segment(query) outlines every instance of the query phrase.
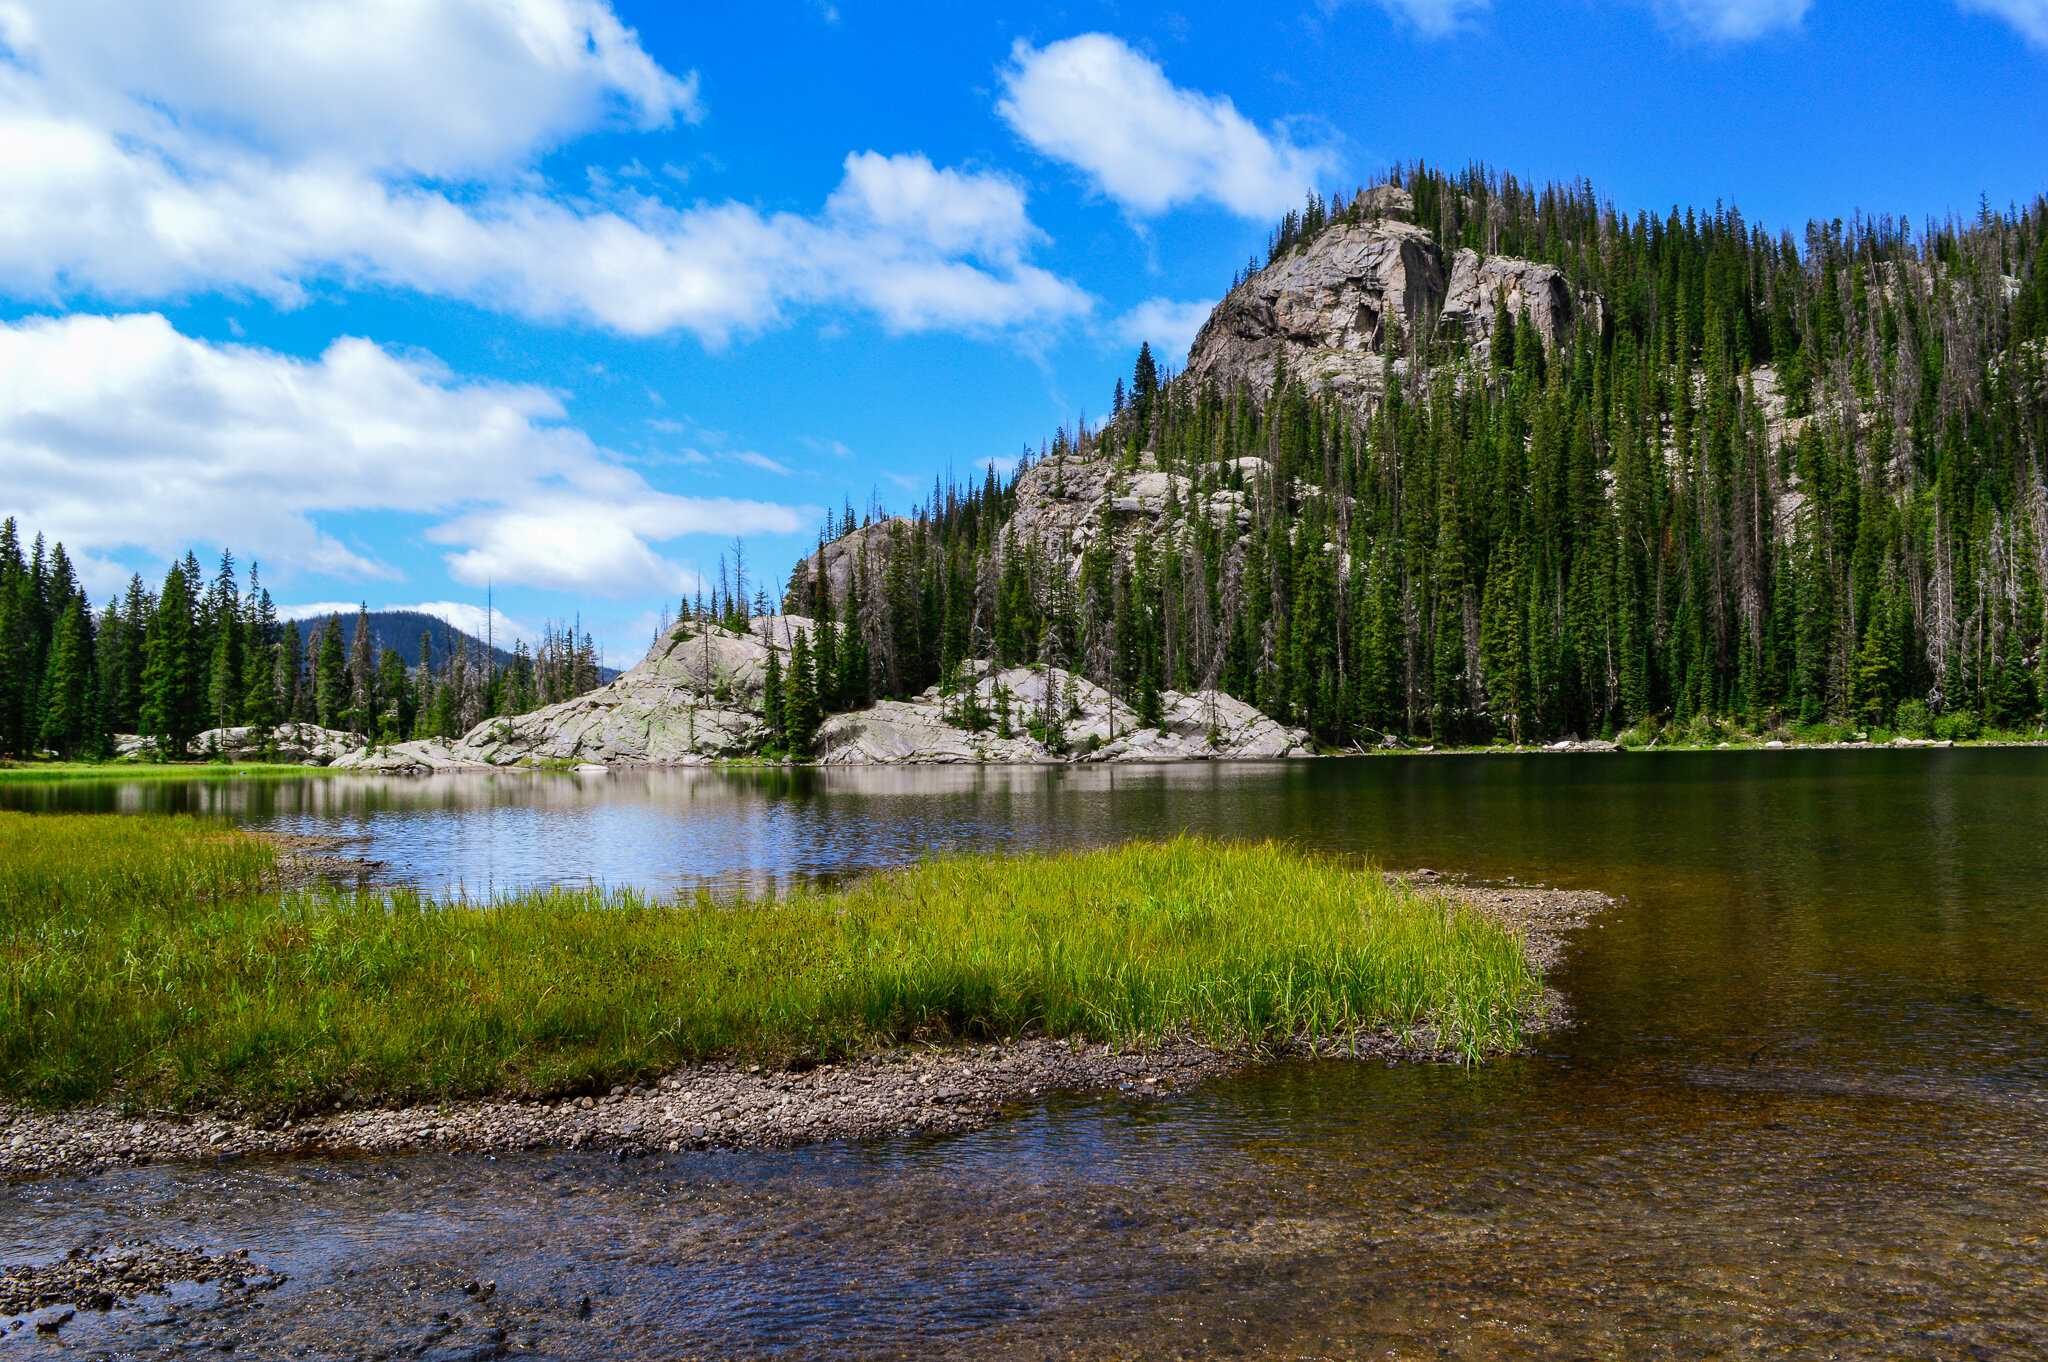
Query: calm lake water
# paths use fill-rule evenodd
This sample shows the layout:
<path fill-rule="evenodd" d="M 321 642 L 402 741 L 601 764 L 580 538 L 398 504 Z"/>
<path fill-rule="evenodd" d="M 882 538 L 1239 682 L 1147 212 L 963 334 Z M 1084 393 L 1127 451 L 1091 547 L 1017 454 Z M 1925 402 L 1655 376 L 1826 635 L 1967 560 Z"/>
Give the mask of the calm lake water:
<path fill-rule="evenodd" d="M 244 1246 L 295 1276 L 262 1310 L 230 1316 L 200 1292 L 174 1323 L 128 1310 L 65 1333 L 77 1345 L 136 1351 L 233 1334 L 249 1349 L 349 1357 L 439 1337 L 465 1277 L 491 1278 L 522 1321 L 509 1338 L 557 1356 L 734 1356 L 2013 1357 L 2048 1352 L 2048 750 L 1370 758 L 1243 766 L 756 772 L 0 786 L 0 806 L 208 810 L 258 827 L 345 834 L 406 879 L 475 892 L 557 882 L 730 887 L 831 879 L 947 847 L 1044 847 L 1199 832 L 1370 853 L 1385 863 L 1604 890 L 1625 900 L 1578 935 L 1556 982 L 1578 1021 L 1535 1053 L 1478 1069 L 1297 1065 L 1221 1082 L 1156 1106 L 1060 1098 L 975 1135 L 616 1164 L 588 1154 L 135 1168 L 0 1189 L 0 1260 L 38 1259 L 93 1237 L 154 1236 Z"/>

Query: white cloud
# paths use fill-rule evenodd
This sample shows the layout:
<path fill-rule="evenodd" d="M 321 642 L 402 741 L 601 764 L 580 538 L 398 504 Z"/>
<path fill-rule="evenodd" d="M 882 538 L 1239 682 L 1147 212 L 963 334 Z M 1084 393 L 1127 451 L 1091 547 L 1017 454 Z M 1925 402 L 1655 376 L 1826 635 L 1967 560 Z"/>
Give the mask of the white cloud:
<path fill-rule="evenodd" d="M 604 125 L 650 130 L 702 117 L 696 74 L 676 77 L 656 63 L 603 0 L 261 0 L 16 0 L 4 21 L 8 45 L 64 105 L 182 150 L 229 140 L 284 164 L 323 160 L 442 176 L 517 168 L 532 154 Z"/>
<path fill-rule="evenodd" d="M 440 600 L 412 603 L 389 603 L 371 606 L 372 611 L 413 612 L 429 615 L 480 639 L 490 637 L 501 647 L 508 647 L 517 639 L 534 640 L 541 634 L 538 627 L 509 616 L 504 611 L 471 603 Z M 353 616 L 365 601 L 338 602 L 324 601 L 277 607 L 277 614 L 281 620 L 304 620 L 336 615 Z"/>
<path fill-rule="evenodd" d="M 277 614 L 280 619 L 288 621 L 312 619 L 341 614 L 354 614 L 363 602 L 353 601 L 321 601 L 292 605 L 277 606 Z"/>
<path fill-rule="evenodd" d="M 1095 188 L 1134 214 L 1155 215 L 1204 198 L 1246 217 L 1265 218 L 1298 205 L 1320 176 L 1334 169 L 1338 160 L 1332 147 L 1297 144 L 1281 126 L 1264 133 L 1235 109 L 1230 99 L 1174 87 L 1158 64 L 1111 35 L 1092 32 L 1037 48 L 1019 38 L 1001 75 L 1004 91 L 996 109 L 1014 131 L 1041 154 L 1071 164 L 1086 174 Z"/>
<path fill-rule="evenodd" d="M 1215 299 L 1180 302 L 1156 296 L 1138 305 L 1117 320 L 1116 332 L 1119 339 L 1132 347 L 1149 341 L 1157 357 L 1177 365 L 1183 362 L 1195 337 L 1215 306 Z"/>
<path fill-rule="evenodd" d="M 1775 30 L 1798 28 L 1810 7 L 1811 0 L 1660 0 L 1660 9 L 1667 22 L 1706 38 L 1724 42 L 1741 42 L 1755 39 Z"/>
<path fill-rule="evenodd" d="M 463 380 L 429 360 L 398 357 L 365 340 L 344 337 L 313 362 L 243 346 L 216 346 L 178 334 L 159 314 L 26 319 L 0 327 L 0 513 L 13 514 L 88 555 L 140 549 L 164 558 L 194 543 L 230 546 L 270 568 L 362 577 L 397 575 L 369 550 L 323 528 L 323 517 L 392 512 L 428 519 L 427 538 L 447 546 L 452 575 L 478 587 L 489 581 L 609 595 L 682 590 L 696 578 L 654 547 L 689 534 L 797 533 L 815 522 L 815 509 L 746 500 L 681 496 L 657 490 L 563 420 L 560 398 L 536 386 Z"/>
<path fill-rule="evenodd" d="M 2023 36 L 2031 45 L 2048 49 L 2048 0 L 1957 0 L 1963 10 L 1987 14 L 2004 20 Z"/>
<path fill-rule="evenodd" d="M 935 168 L 923 155 L 849 155 L 843 181 L 818 214 L 768 213 L 729 201 L 680 208 L 603 176 L 598 199 L 565 197 L 534 173 L 540 155 L 581 134 L 608 126 L 655 128 L 700 114 L 695 80 L 665 73 L 599 0 L 310 0 L 253 7 L 222 0 L 12 0 L 0 19 L 0 291 L 52 300 L 83 293 L 131 301 L 222 290 L 256 293 L 290 306 L 321 280 L 413 290 L 550 320 L 575 319 L 633 335 L 689 330 L 711 343 L 778 325 L 789 306 L 865 307 L 895 330 L 1041 328 L 1087 313 L 1093 301 L 1077 287 L 1025 261 L 1040 235 L 1025 216 L 1023 190 L 1002 175 Z"/>
<path fill-rule="evenodd" d="M 1404 19 L 1423 35 L 1430 37 L 1444 37 L 1460 29 L 1469 20 L 1491 9 L 1491 0 L 1375 0 L 1381 7 L 1398 18 Z"/>

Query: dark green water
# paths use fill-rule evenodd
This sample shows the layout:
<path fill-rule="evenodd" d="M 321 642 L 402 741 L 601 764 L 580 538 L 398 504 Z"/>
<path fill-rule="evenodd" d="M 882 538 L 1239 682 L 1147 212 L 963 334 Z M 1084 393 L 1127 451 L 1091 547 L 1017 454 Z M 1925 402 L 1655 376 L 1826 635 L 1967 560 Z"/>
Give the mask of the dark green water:
<path fill-rule="evenodd" d="M 1391 759 L 1233 767 L 617 775 L 597 778 L 0 787 L 4 805 L 205 808 L 266 826 L 344 830 L 403 875 L 475 888 L 591 878 L 656 885 L 835 877 L 946 845 L 1054 846 L 1199 831 L 1372 853 L 1386 863 L 1605 890 L 1625 900 L 1582 933 L 1555 979 L 1578 1019 L 1540 1052 L 1475 1071 L 1321 1065 L 1248 1075 L 1154 1107 L 1063 1099 L 968 1137 L 616 1165 L 585 1156 L 140 1170 L 13 1188 L 0 1208 L 0 1258 L 36 1257 L 91 1235 L 169 1234 L 250 1245 L 296 1274 L 264 1319 L 202 1318 L 176 1329 L 117 1314 L 104 1338 L 133 1348 L 236 1329 L 247 1345 L 356 1356 L 378 1338 L 416 1337 L 455 1280 L 487 1274 L 537 1322 L 514 1334 L 555 1355 L 1588 1357 L 2048 1356 L 2048 751 L 1984 750 Z"/>

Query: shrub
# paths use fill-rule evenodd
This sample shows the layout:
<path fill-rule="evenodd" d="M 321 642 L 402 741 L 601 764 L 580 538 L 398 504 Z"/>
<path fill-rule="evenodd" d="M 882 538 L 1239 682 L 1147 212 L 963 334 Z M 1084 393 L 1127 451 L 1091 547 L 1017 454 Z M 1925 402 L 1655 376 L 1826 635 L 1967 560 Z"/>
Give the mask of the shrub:
<path fill-rule="evenodd" d="M 1949 711 L 1940 716 L 1933 725 L 1933 736 L 1942 740 L 1964 742 L 1976 739 L 1981 731 L 1981 722 L 1976 712 L 1966 708 Z"/>

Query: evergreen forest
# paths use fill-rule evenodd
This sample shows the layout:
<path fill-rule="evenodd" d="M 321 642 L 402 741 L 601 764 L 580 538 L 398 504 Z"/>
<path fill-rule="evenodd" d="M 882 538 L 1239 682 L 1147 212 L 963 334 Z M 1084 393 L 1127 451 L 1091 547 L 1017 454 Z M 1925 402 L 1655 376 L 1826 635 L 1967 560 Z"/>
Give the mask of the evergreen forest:
<path fill-rule="evenodd" d="M 1624 742 L 1743 733 L 1827 738 L 1875 728 L 1918 737 L 2036 736 L 2048 685 L 2043 580 L 2048 574 L 2047 202 L 1924 226 L 1858 215 L 1772 236 L 1730 208 L 1623 216 L 1582 183 L 1534 189 L 1478 166 L 1456 173 L 1417 164 L 1388 175 L 1439 244 L 1552 264 L 1596 300 L 1566 344 L 1546 344 L 1524 314 L 1481 345 L 1419 325 L 1389 338 L 1375 399 L 1347 406 L 1280 366 L 1265 397 L 1164 375 L 1147 347 L 1106 422 L 1063 429 L 1007 477 L 943 489 L 905 517 L 833 515 L 823 540 L 858 536 L 859 563 L 843 591 L 825 587 L 823 547 L 792 576 L 788 607 L 821 618 L 803 686 L 826 712 L 954 681 L 967 658 L 1066 666 L 1154 713 L 1160 689 L 1221 688 L 1337 749 L 1400 738 L 1471 743 L 1620 735 Z M 1088 463 L 1178 476 L 1163 516 L 1124 516 L 1107 501 L 1087 546 L 1008 531 L 1019 507 Z M 1346 201 L 1313 198 L 1272 234 L 1267 264 L 1368 212 L 1364 191 Z M 1250 517 L 1216 513 L 1232 497 Z"/>
<path fill-rule="evenodd" d="M 516 643 L 509 665 L 497 665 L 474 639 L 449 631 L 440 639 L 422 637 L 415 660 L 375 643 L 365 609 L 347 631 L 335 617 L 318 621 L 304 636 L 297 621 L 281 621 L 255 567 L 242 587 L 233 555 L 225 550 L 210 580 L 194 553 L 173 564 L 156 592 L 135 575 L 124 593 L 94 611 L 61 542 L 48 548 L 40 534 L 26 552 L 13 517 L 0 524 L 0 757 L 49 752 L 74 760 L 111 756 L 117 733 L 149 738 L 156 753 L 183 754 L 196 736 L 210 729 L 306 722 L 386 743 L 418 737 L 454 738 L 489 717 L 517 714 L 591 690 L 602 672 L 591 636 L 548 628 L 536 647 Z"/>

